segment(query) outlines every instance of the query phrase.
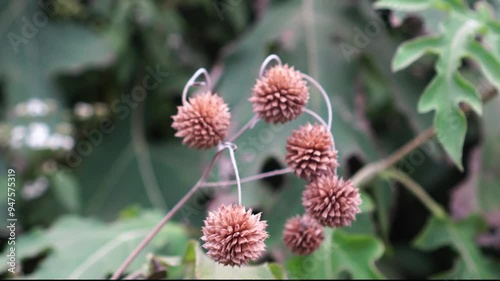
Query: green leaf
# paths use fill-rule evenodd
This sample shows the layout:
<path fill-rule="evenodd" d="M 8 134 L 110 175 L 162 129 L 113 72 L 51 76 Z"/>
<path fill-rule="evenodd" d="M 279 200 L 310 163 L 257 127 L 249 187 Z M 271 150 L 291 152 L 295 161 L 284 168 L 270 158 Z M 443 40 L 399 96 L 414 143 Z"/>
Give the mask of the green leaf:
<path fill-rule="evenodd" d="M 456 222 L 446 219 L 439 219 L 432 216 L 425 227 L 416 239 L 414 243 L 417 248 L 428 251 L 437 249 L 443 246 L 450 245 L 459 255 L 461 260 L 458 264 L 462 263 L 466 270 L 455 270 L 455 274 L 461 273 L 461 276 L 453 275 L 453 279 L 458 278 L 473 278 L 475 279 L 498 278 L 499 276 L 491 261 L 482 254 L 475 241 L 475 237 L 478 232 L 484 230 L 486 226 L 482 220 L 478 217 L 472 216 L 467 219 Z"/>
<path fill-rule="evenodd" d="M 457 70 L 461 59 L 466 53 L 466 46 L 471 37 L 480 26 L 476 21 L 471 19 L 465 20 L 453 14 L 443 27 L 446 32 L 443 38 L 443 42 L 447 42 L 440 47 L 440 55 L 436 64 L 437 72 L 436 76 L 426 89 L 419 101 L 418 108 L 420 112 L 424 113 L 432 110 L 436 110 L 435 121 L 435 126 L 438 139 L 443 145 L 445 149 L 459 169 L 463 170 L 462 161 L 462 152 L 467 126 L 464 114 L 459 107 L 459 102 L 467 102 L 479 115 L 481 112 L 482 104 L 479 96 L 473 86 L 462 77 Z"/>
<path fill-rule="evenodd" d="M 482 109 L 481 100 L 472 85 L 468 82 L 457 72 L 451 78 L 438 74 L 426 89 L 418 104 L 418 108 L 420 112 L 427 112 L 431 110 L 436 110 L 435 121 L 435 128 L 438 139 L 457 166 L 462 170 L 462 150 L 467 128 L 467 124 L 465 115 L 459 107 L 459 102 L 467 102 L 477 113 L 481 113 Z"/>
<path fill-rule="evenodd" d="M 79 191 L 80 188 L 78 183 L 74 176 L 74 175 L 67 173 L 63 171 L 57 171 L 51 175 L 52 185 L 55 193 L 61 203 L 69 210 L 73 212 L 79 211 L 81 206 L 80 202 Z"/>
<path fill-rule="evenodd" d="M 382 256 L 384 249 L 383 244 L 372 235 L 349 234 L 339 229 L 334 230 L 332 236 L 330 228 L 328 230 L 324 243 L 315 253 L 309 256 L 297 256 L 292 258 L 287 261 L 286 266 L 287 270 L 292 278 L 303 279 L 337 279 L 342 272 L 347 271 L 353 279 L 382 279 L 383 277 L 375 265 L 375 261 Z"/>
<path fill-rule="evenodd" d="M 142 125 L 138 126 L 132 124 L 142 124 L 141 112 L 129 108 L 132 112 L 125 118 L 114 123 L 114 130 L 108 134 L 101 133 L 102 141 L 94 147 L 91 154 L 81 158 L 81 163 L 77 170 L 80 178 L 83 212 L 87 215 L 91 214 L 108 219 L 114 217 L 122 210 L 132 204 L 145 208 L 154 207 L 159 210 L 171 208 L 193 186 L 200 175 L 200 169 L 193 169 L 193 163 L 199 163 L 201 168 L 207 163 L 209 155 L 205 155 L 182 144 L 180 140 L 156 144 L 142 143 L 141 135 L 145 133 Z M 201 222 L 205 214 L 204 209 L 190 203 L 178 213 L 177 217 Z M 205 161 L 200 163 L 200 158 L 205 156 Z M 149 158 L 150 161 L 141 161 L 144 157 Z"/>
<path fill-rule="evenodd" d="M 373 185 L 372 189 L 374 194 L 376 205 L 377 212 L 376 212 L 378 223 L 380 229 L 381 235 L 384 240 L 386 248 L 389 248 L 390 239 L 389 237 L 391 229 L 390 220 L 391 222 L 391 209 L 396 196 L 394 194 L 394 183 L 383 179 L 378 178 L 373 180 Z"/>
<path fill-rule="evenodd" d="M 448 19 L 444 20 L 438 35 L 418 38 L 401 45 L 393 58 L 392 69 L 396 71 L 406 67 L 414 62 L 426 53 L 434 53 L 439 55 L 435 66 L 437 74 L 425 90 L 418 103 L 419 112 L 424 113 L 435 110 L 435 126 L 438 138 L 445 150 L 459 169 L 463 171 L 462 160 L 462 153 L 464 141 L 467 130 L 467 124 L 464 114 L 460 111 L 459 103 L 466 102 L 477 114 L 481 114 L 482 108 L 481 99 L 473 86 L 461 76 L 458 70 L 464 57 L 470 57 L 478 61 L 485 75 L 492 83 L 498 87 L 500 79 L 498 73 L 500 63 L 493 53 L 476 42 L 474 36 L 479 33 L 483 33 L 489 31 L 494 33 L 495 22 L 488 17 L 484 16 L 484 11 L 479 11 L 483 16 L 477 15 L 467 9 L 462 1 L 443 2 L 435 7 L 442 5 L 451 8 Z"/>
<path fill-rule="evenodd" d="M 424 10 L 432 7 L 435 1 L 431 0 L 380 0 L 374 3 L 375 8 L 380 9 L 393 9 L 397 10 L 410 11 L 414 12 Z"/>
<path fill-rule="evenodd" d="M 140 216 L 135 218 L 120 220 L 108 225 L 94 219 L 83 218 L 75 216 L 66 216 L 59 220 L 47 230 L 38 229 L 17 238 L 17 256 L 19 260 L 34 257 L 48 251 L 48 256 L 43 259 L 35 272 L 25 277 L 40 279 L 52 278 L 61 279 L 77 279 L 81 278 L 88 279 L 105 278 L 107 274 L 113 273 L 123 261 L 158 222 L 161 218 L 161 214 L 145 212 Z M 159 252 L 165 252 L 169 254 L 181 254 L 187 241 L 187 232 L 182 226 L 170 222 L 154 239 L 131 265 L 128 270 L 132 271 L 137 270 L 147 253 L 152 251 Z M 2 264 L 1 272 L 6 270 L 5 264 Z"/>
<path fill-rule="evenodd" d="M 496 56 L 491 52 L 486 49 L 479 43 L 473 40 L 467 47 L 467 52 L 469 57 L 477 61 L 481 67 L 482 70 L 487 79 L 500 91 L 500 58 Z"/>
<path fill-rule="evenodd" d="M 369 195 L 362 191 L 360 193 L 362 201 L 362 203 L 360 206 L 361 213 L 362 212 L 369 212 L 373 211 L 375 207 L 373 201 Z"/>
<path fill-rule="evenodd" d="M 193 276 L 194 279 L 275 279 L 284 279 L 286 276 L 284 270 L 280 265 L 271 263 L 272 264 L 266 263 L 256 266 L 249 265 L 238 267 L 225 266 L 217 263 L 204 254 L 198 242 L 193 240 L 188 243 L 184 260 L 186 263 L 194 263 L 194 266 L 187 268 L 186 276 Z"/>
<path fill-rule="evenodd" d="M 424 55 L 428 53 L 439 54 L 439 48 L 442 43 L 442 37 L 438 36 L 428 36 L 426 37 L 419 37 L 413 40 L 405 42 L 399 46 L 393 59 L 392 64 L 392 69 L 394 72 L 405 68 L 417 60 Z"/>

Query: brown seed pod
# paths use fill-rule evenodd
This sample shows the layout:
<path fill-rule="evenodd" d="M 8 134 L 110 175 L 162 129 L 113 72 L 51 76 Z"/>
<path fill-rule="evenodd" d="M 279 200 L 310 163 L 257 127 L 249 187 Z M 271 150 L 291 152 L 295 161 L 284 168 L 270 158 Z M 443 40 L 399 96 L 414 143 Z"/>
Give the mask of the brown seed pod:
<path fill-rule="evenodd" d="M 270 123 L 284 123 L 293 120 L 302 114 L 303 110 L 309 99 L 309 92 L 302 74 L 286 64 L 283 66 L 277 65 L 267 70 L 263 76 L 258 79 L 253 89 L 253 96 L 249 99 L 253 105 L 253 111 L 261 118 Z"/>
<path fill-rule="evenodd" d="M 339 165 L 337 161 L 337 151 L 332 149 L 333 143 L 332 137 L 325 126 L 321 125 L 312 125 L 308 122 L 307 124 L 292 132 L 291 136 L 287 139 L 285 160 L 289 168 L 299 177 L 308 180 L 313 180 L 319 176 L 331 174 L 335 168 Z"/>
<path fill-rule="evenodd" d="M 300 216 L 296 216 L 288 219 L 285 225 L 283 233 L 283 239 L 286 246 L 294 253 L 300 255 L 310 255 L 319 248 L 324 239 L 323 227 L 318 222 L 307 215 Z"/>
<path fill-rule="evenodd" d="M 263 255 L 266 247 L 264 241 L 269 236 L 266 231 L 267 221 L 260 221 L 260 213 L 256 215 L 252 215 L 252 210 L 245 211 L 244 207 L 240 205 L 230 205 L 228 206 L 222 205 L 216 212 L 209 212 L 208 216 L 205 220 L 202 228 L 203 236 L 200 238 L 205 242 L 203 247 L 208 250 L 207 255 L 215 261 L 224 265 L 239 266 L 246 264 L 251 260 L 255 261 Z"/>
<path fill-rule="evenodd" d="M 227 133 L 230 121 L 230 113 L 227 105 L 219 95 L 208 92 L 203 93 L 189 98 L 189 102 L 181 106 L 178 106 L 178 111 L 177 115 L 172 116 L 173 120 L 172 127 L 177 130 L 175 136 L 184 138 L 182 142 L 192 148 L 201 149 L 209 149 L 214 147 L 224 139 Z"/>
<path fill-rule="evenodd" d="M 318 221 L 321 225 L 331 227 L 336 227 L 340 228 L 346 226 L 350 226 L 355 219 L 356 214 L 360 212 L 359 206 L 362 201 L 358 189 L 354 186 L 350 180 L 345 181 L 334 174 L 329 176 L 321 176 L 314 181 L 307 185 L 303 193 L 302 199 L 303 205 L 306 211 L 310 216 Z"/>

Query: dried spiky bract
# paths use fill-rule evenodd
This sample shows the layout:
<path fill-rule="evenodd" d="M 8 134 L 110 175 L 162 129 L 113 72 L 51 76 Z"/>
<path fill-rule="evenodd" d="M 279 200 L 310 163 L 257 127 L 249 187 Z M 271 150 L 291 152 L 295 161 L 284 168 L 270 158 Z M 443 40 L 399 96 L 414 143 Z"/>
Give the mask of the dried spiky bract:
<path fill-rule="evenodd" d="M 307 215 L 296 216 L 287 220 L 283 233 L 283 239 L 286 246 L 294 253 L 300 255 L 307 255 L 311 254 L 319 248 L 324 239 L 323 227 L 318 222 Z"/>
<path fill-rule="evenodd" d="M 288 166 L 299 177 L 308 180 L 312 180 L 320 176 L 331 174 L 338 165 L 337 158 L 337 151 L 332 149 L 333 141 L 331 136 L 326 127 L 322 125 L 312 125 L 308 123 L 297 130 L 293 131 L 286 144 L 286 154 L 285 159 Z"/>
<path fill-rule="evenodd" d="M 303 206 L 308 214 L 324 226 L 341 228 L 342 227 L 351 225 L 351 222 L 355 220 L 355 216 L 360 212 L 359 205 L 362 203 L 358 189 L 354 186 L 350 180 L 345 181 L 337 176 L 330 175 L 321 177 L 307 185 L 302 197 Z"/>
<path fill-rule="evenodd" d="M 270 123 L 284 123 L 295 119 L 302 113 L 304 108 L 308 101 L 309 97 L 308 89 L 301 73 L 297 71 L 285 64 L 284 66 L 277 65 L 267 70 L 263 76 L 258 79 L 253 89 L 253 96 L 249 99 L 253 104 L 253 110 L 261 118 Z"/>
<path fill-rule="evenodd" d="M 267 222 L 260 220 L 260 214 L 253 215 L 251 209 L 246 211 L 244 207 L 240 205 L 230 205 L 228 206 L 223 205 L 215 212 L 209 212 L 208 216 L 205 220 L 202 228 L 203 236 L 200 238 L 205 242 L 203 247 L 208 250 L 207 255 L 215 261 L 224 265 L 239 266 L 246 264 L 251 260 L 254 261 L 261 257 L 265 251 L 265 245 L 264 240 L 268 237 L 268 233 L 266 232 Z"/>
<path fill-rule="evenodd" d="M 192 148 L 201 149 L 209 149 L 214 147 L 224 139 L 227 133 L 230 121 L 230 115 L 228 106 L 221 97 L 210 92 L 206 92 L 190 98 L 188 103 L 178 107 L 178 114 L 172 117 L 174 121 L 172 127 L 177 130 L 176 137 L 182 137 L 185 144 Z"/>

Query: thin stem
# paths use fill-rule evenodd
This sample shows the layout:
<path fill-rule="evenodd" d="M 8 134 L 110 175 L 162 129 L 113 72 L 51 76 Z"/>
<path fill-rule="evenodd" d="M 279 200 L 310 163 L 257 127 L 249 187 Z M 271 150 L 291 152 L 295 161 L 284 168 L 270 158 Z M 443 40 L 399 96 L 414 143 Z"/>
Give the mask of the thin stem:
<path fill-rule="evenodd" d="M 288 168 L 283 168 L 285 169 L 281 169 L 263 173 L 255 175 L 240 179 L 240 183 L 245 183 L 274 176 L 286 174 L 291 172 L 292 171 Z M 202 186 L 203 188 L 214 187 L 225 186 L 234 185 L 238 183 L 237 181 L 233 180 L 234 181 L 229 181 L 213 182 L 203 183 Z"/>
<path fill-rule="evenodd" d="M 430 127 L 399 149 L 397 150 L 386 158 L 380 160 L 367 165 L 357 172 L 352 178 L 352 183 L 361 188 L 376 175 L 384 170 L 385 170 L 397 163 L 412 151 L 433 137 L 436 132 L 434 127 Z M 492 85 L 488 84 L 481 92 L 481 98 L 484 105 L 497 95 L 497 91 Z M 470 111 L 470 107 L 464 107 L 463 111 L 466 113 Z"/>
<path fill-rule="evenodd" d="M 238 188 L 238 202 L 240 206 L 242 201 L 241 196 L 241 185 L 238 168 L 237 167 L 236 158 L 235 160 L 234 152 L 237 148 L 235 144 L 233 143 L 226 142 L 225 144 L 224 142 L 224 146 L 228 148 L 230 156 L 231 162 L 232 162 Z"/>
<path fill-rule="evenodd" d="M 403 172 L 395 169 L 390 169 L 383 172 L 382 176 L 386 176 L 387 177 L 398 181 L 417 197 L 422 203 L 435 217 L 440 218 L 446 218 L 447 215 L 443 208 L 436 202 L 432 198 L 424 189 L 424 188 Z"/>
<path fill-rule="evenodd" d="M 320 117 L 317 113 L 307 108 L 303 108 L 304 112 L 312 116 L 317 120 L 324 126 L 328 128 L 327 124 L 324 120 L 324 119 Z"/>
<path fill-rule="evenodd" d="M 261 67 L 259 73 L 259 77 L 263 76 L 264 74 L 264 72 L 267 66 L 272 60 L 276 60 L 281 67 L 282 64 L 281 59 L 276 54 L 272 54 L 268 56 L 261 65 Z"/>
<path fill-rule="evenodd" d="M 155 236 L 172 217 L 181 209 L 183 205 L 187 203 L 190 198 L 200 189 L 203 183 L 207 178 L 209 173 L 212 169 L 217 159 L 219 158 L 223 151 L 222 149 L 216 152 L 216 153 L 207 167 L 203 172 L 201 177 L 197 182 L 185 196 L 177 202 L 177 203 L 165 216 L 145 238 L 133 251 L 127 258 L 124 262 L 113 275 L 110 279 L 114 280 L 118 279 L 120 276 L 127 268 L 145 247 Z"/>
<path fill-rule="evenodd" d="M 167 207 L 157 180 L 150 157 L 149 147 L 144 135 L 143 121 L 144 117 L 144 103 L 139 103 L 137 110 L 132 111 L 131 126 L 131 136 L 134 152 L 136 154 L 138 165 L 138 169 L 147 195 L 152 204 L 161 211 L 166 211 Z"/>
<path fill-rule="evenodd" d="M 315 86 L 320 92 L 323 96 L 324 99 L 327 106 L 328 114 L 328 123 L 327 128 L 328 126 L 329 131 L 331 131 L 332 121 L 332 115 L 333 113 L 331 103 L 329 98 L 326 92 L 322 86 L 314 79 L 308 75 L 303 73 L 302 72 L 303 77 Z"/>
<path fill-rule="evenodd" d="M 203 82 L 196 82 L 195 80 L 202 74 L 205 76 L 206 84 L 209 90 L 210 89 L 212 88 L 212 84 L 211 79 L 209 74 L 205 68 L 199 68 L 188 81 L 185 86 L 183 90 L 182 97 L 182 103 L 185 104 L 187 103 L 187 95 L 188 91 L 191 86 L 205 85 L 205 83 Z"/>
<path fill-rule="evenodd" d="M 412 151 L 417 148 L 430 139 L 435 135 L 435 131 L 433 127 L 426 130 L 415 138 L 397 150 L 386 158 L 380 160 L 367 165 L 357 172 L 352 178 L 352 183 L 358 187 L 362 187 L 364 183 L 368 182 L 370 180 L 380 172 L 392 166 L 398 162 Z"/>
<path fill-rule="evenodd" d="M 227 140 L 229 142 L 233 142 L 243 134 L 246 130 L 251 129 L 257 124 L 260 119 L 257 115 L 254 115 L 238 132 Z"/>

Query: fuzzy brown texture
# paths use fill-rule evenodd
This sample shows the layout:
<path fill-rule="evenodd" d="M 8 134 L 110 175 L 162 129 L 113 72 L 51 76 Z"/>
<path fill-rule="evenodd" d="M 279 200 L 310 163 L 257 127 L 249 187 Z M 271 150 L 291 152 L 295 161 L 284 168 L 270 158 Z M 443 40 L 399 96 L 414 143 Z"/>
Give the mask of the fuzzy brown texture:
<path fill-rule="evenodd" d="M 253 216 L 251 208 L 246 212 L 244 207 L 240 205 L 223 205 L 215 212 L 209 212 L 208 216 L 205 220 L 202 228 L 203 236 L 200 238 L 205 242 L 203 247 L 208 250 L 207 255 L 220 264 L 234 266 L 240 266 L 248 263 L 250 260 L 255 261 L 263 255 L 266 247 L 264 241 L 269 236 L 266 231 L 267 221 L 260 221 L 260 213 Z"/>
<path fill-rule="evenodd" d="M 221 97 L 210 92 L 206 92 L 189 98 L 188 102 L 182 106 L 178 106 L 178 113 L 172 117 L 174 121 L 171 126 L 177 130 L 175 137 L 183 137 L 183 144 L 187 144 L 189 147 L 199 149 L 209 149 L 214 147 L 224 139 L 227 133 L 230 121 L 230 114 L 228 106 Z"/>
<path fill-rule="evenodd" d="M 294 253 L 300 255 L 310 255 L 319 248 L 324 239 L 323 227 L 318 222 L 307 215 L 297 216 L 287 219 L 283 232 L 283 239 L 286 246 Z"/>
<path fill-rule="evenodd" d="M 320 176 L 332 174 L 335 168 L 339 165 L 337 161 L 337 151 L 332 149 L 333 143 L 331 135 L 326 127 L 322 125 L 312 125 L 309 123 L 292 132 L 291 136 L 287 139 L 285 160 L 289 168 L 299 177 L 310 181 Z"/>
<path fill-rule="evenodd" d="M 354 186 L 350 180 L 345 181 L 337 176 L 330 175 L 320 177 L 315 181 L 307 185 L 303 193 L 302 200 L 303 205 L 307 213 L 313 218 L 317 220 L 320 224 L 324 226 L 342 228 L 340 227 L 350 226 L 355 217 L 360 211 L 359 207 L 362 201 L 358 189 Z"/>
<path fill-rule="evenodd" d="M 296 119 L 302 112 L 309 99 L 309 93 L 306 82 L 300 72 L 286 64 L 282 66 L 277 65 L 267 70 L 263 76 L 258 79 L 253 89 L 253 96 L 249 99 L 253 105 L 253 111 L 261 118 L 270 123 L 284 123 Z"/>

